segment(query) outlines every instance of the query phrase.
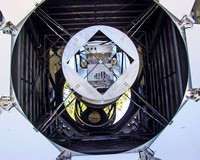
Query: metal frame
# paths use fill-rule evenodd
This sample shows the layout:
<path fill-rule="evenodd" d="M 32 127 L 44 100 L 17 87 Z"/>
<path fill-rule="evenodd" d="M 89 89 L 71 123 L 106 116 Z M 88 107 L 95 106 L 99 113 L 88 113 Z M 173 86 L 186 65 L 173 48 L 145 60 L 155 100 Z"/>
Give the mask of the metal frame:
<path fill-rule="evenodd" d="M 64 75 L 71 88 L 73 89 L 79 94 L 84 97 L 84 100 L 91 103 L 96 104 L 106 104 L 110 103 L 114 101 L 127 90 L 131 87 L 134 82 L 137 76 L 139 68 L 139 60 L 136 48 L 132 42 L 125 34 L 118 30 L 114 28 L 106 26 L 102 26 L 98 25 L 97 26 L 93 26 L 82 30 L 72 37 L 65 48 L 62 59 L 62 67 Z M 77 53 L 79 49 L 85 45 L 90 38 L 98 32 L 99 30 L 103 33 L 110 39 L 123 50 L 125 51 L 127 55 L 131 57 L 133 60 L 133 62 L 129 67 L 118 79 L 106 92 L 102 95 L 86 81 L 77 73 L 72 69 L 68 63 L 69 60 Z"/>
<path fill-rule="evenodd" d="M 151 14 L 146 14 L 149 9 L 153 6 L 153 2 L 140 0 L 132 1 L 129 3 L 119 0 L 115 1 L 114 5 L 105 1 L 104 4 L 95 3 L 91 4 L 87 1 L 83 4 L 72 5 L 72 1 L 62 1 L 58 2 L 49 0 L 42 4 L 39 9 L 35 11 L 27 21 L 21 31 L 16 42 L 13 52 L 12 74 L 14 78 L 14 90 L 21 106 L 27 116 L 36 127 L 42 127 L 44 134 L 59 144 L 63 145 L 60 140 L 67 141 L 69 146 L 74 142 L 75 146 L 83 143 L 80 139 L 85 140 L 85 146 L 92 150 L 96 146 L 91 141 L 98 140 L 99 136 L 94 136 L 94 139 L 90 140 L 89 134 L 95 134 L 92 130 L 84 131 L 79 125 L 76 129 L 74 125 L 69 132 L 75 134 L 70 138 L 63 132 L 58 131 L 58 126 L 61 117 L 66 117 L 65 113 L 58 109 L 59 105 L 61 110 L 65 110 L 61 103 L 58 103 L 54 98 L 50 102 L 49 87 L 49 79 L 53 85 L 57 85 L 50 74 L 49 67 L 49 49 L 55 46 L 60 47 L 65 46 L 70 37 L 82 29 L 91 25 L 98 24 L 109 24 L 113 27 L 118 28 L 126 33 L 132 27 L 145 15 L 145 20 L 138 23 L 139 27 L 136 32 L 130 30 L 131 39 L 137 46 L 140 45 L 142 49 L 141 54 L 143 58 L 143 70 L 139 83 L 144 83 L 145 88 L 141 88 L 137 83 L 132 86 L 132 89 L 143 96 L 142 98 L 131 95 L 134 100 L 144 111 L 140 110 L 139 112 L 141 119 L 137 130 L 128 130 L 129 134 L 124 132 L 127 128 L 127 124 L 134 118 L 135 109 L 135 105 L 131 104 L 132 110 L 128 110 L 131 112 L 120 124 L 113 127 L 113 130 L 108 132 L 113 135 L 104 135 L 104 138 L 108 140 L 110 147 L 118 144 L 126 146 L 128 150 L 140 144 L 153 137 L 163 129 L 162 123 L 167 119 L 167 123 L 174 116 L 181 102 L 186 83 L 187 83 L 188 72 L 183 70 L 187 64 L 186 52 L 184 46 L 182 38 L 174 25 L 164 12 L 157 21 L 154 21 L 159 14 L 163 12 L 159 7 Z M 108 153 L 115 153 L 117 148 L 113 148 L 113 150 L 104 149 Z M 154 113 L 153 109 L 147 108 L 147 104 L 153 107 L 159 114 Z M 58 110 L 52 121 L 47 118 L 53 116 L 57 108 Z M 63 123 L 68 125 L 72 122 L 68 119 Z M 95 151 L 100 154 L 104 148 Z M 79 151 L 90 153 L 81 148 Z M 105 130 L 98 130 L 102 135 Z M 80 23 L 76 19 L 83 19 Z M 43 122 L 49 122 L 43 126 Z M 118 150 L 124 151 L 123 147 Z M 89 8 L 85 12 L 85 7 Z M 17 72 L 14 67 L 18 67 Z M 149 117 L 144 113 L 149 113 Z M 52 13 L 52 7 L 55 8 Z M 30 20 L 34 22 L 33 26 Z M 103 139 L 100 144 L 104 143 Z M 144 77 L 144 81 L 140 80 Z M 124 139 L 123 143 L 120 139 Z M 84 134 L 86 131 L 88 135 Z M 173 92 L 174 88 L 176 92 Z"/>

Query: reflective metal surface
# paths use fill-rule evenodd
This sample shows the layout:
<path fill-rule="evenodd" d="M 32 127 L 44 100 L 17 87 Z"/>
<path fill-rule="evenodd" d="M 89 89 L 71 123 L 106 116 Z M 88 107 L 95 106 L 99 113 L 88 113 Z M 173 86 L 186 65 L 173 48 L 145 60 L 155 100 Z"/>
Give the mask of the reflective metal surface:
<path fill-rule="evenodd" d="M 82 30 L 72 37 L 66 46 L 64 52 L 63 51 L 62 63 L 62 67 L 64 75 L 71 88 L 81 95 L 84 100 L 90 103 L 97 104 L 104 104 L 113 102 L 115 100 L 132 86 L 137 76 L 139 69 L 139 59 L 137 51 L 135 46 L 128 36 L 122 32 L 112 27 L 106 26 L 97 25 L 97 26 L 88 27 L 88 28 Z M 111 40 L 125 52 L 133 61 L 131 65 L 129 67 L 114 83 L 105 93 L 101 95 L 101 94 L 72 69 L 68 63 L 68 61 L 88 42 L 97 31 L 100 31 Z M 101 60 L 97 63 L 102 63 Z M 104 65 L 104 66 L 107 67 L 105 63 Z M 97 64 L 94 68 L 98 65 L 99 64 Z"/>

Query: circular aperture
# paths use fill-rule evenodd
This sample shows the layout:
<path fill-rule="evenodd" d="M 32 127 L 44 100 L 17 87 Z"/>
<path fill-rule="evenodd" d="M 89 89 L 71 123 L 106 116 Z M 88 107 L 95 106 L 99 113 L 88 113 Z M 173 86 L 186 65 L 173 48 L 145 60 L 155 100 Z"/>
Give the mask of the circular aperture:
<path fill-rule="evenodd" d="M 82 2 L 70 0 L 64 1 L 46 0 L 27 18 L 19 33 L 14 38 L 11 61 L 11 77 L 13 89 L 18 103 L 26 116 L 37 129 L 55 143 L 67 149 L 83 153 L 96 154 L 116 153 L 131 150 L 149 141 L 161 132 L 178 111 L 183 100 L 189 76 L 187 51 L 184 40 L 179 30 L 165 11 L 152 1 L 147 0 L 125 1 L 121 0 L 113 1 L 96 1 L 95 6 L 93 2 L 86 0 Z"/>

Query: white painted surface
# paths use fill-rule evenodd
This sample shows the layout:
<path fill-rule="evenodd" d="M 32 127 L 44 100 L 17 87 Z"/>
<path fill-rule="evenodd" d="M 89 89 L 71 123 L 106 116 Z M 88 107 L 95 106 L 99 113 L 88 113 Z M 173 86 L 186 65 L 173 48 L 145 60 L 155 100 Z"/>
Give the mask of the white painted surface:
<path fill-rule="evenodd" d="M 11 36 L 9 35 L 3 34 L 1 30 L 0 32 L 0 78 L 0 97 L 5 96 L 9 96 L 10 94 L 10 66 L 11 60 L 10 56 L 11 52 Z M 0 9 L 2 12 L 6 21 L 6 22 L 10 21 L 15 25 L 16 25 L 35 8 L 35 4 L 38 3 L 39 3 L 43 0 L 15 0 L 17 1 L 9 0 L 5 0 L 7 1 L 0 0 Z"/>
<path fill-rule="evenodd" d="M 33 125 L 24 117 L 22 115 L 16 108 L 12 108 L 9 112 L 5 111 L 4 110 L 0 116 L 0 159 L 3 160 L 55 160 L 56 158 L 60 153 L 43 135 L 33 129 Z M 1 106 L 0 109 L 2 109 Z"/>
<path fill-rule="evenodd" d="M 192 82 L 192 87 L 195 88 L 200 88 L 200 56 L 200 38 L 200 25 L 195 24 L 192 29 L 186 29 L 187 43 L 188 47 L 188 51 L 190 63 L 191 74 Z"/>
<path fill-rule="evenodd" d="M 160 4 L 167 10 L 174 15 L 180 20 L 184 17 L 182 16 L 189 15 L 192 9 L 193 5 L 195 1 L 196 0 L 183 0 L 185 1 L 181 0 L 153 0 L 155 1 L 159 1 L 159 5 Z"/>
<path fill-rule="evenodd" d="M 0 0 L 0 9 L 2 12 L 6 20 L 6 21 L 10 21 L 15 25 L 16 25 L 29 13 L 35 8 L 35 4 L 38 3 L 39 3 L 43 0 Z"/>
<path fill-rule="evenodd" d="M 93 155 L 78 156 L 72 157 L 72 160 L 139 160 L 139 153 L 120 153 L 122 154 L 118 154 L 104 155 L 99 155 L 91 156 Z"/>
<path fill-rule="evenodd" d="M 10 94 L 10 66 L 11 60 L 10 62 L 11 46 L 11 37 L 12 36 L 8 35 L 3 34 L 0 30 L 0 99 L 3 96 L 9 96 Z"/>
<path fill-rule="evenodd" d="M 199 160 L 200 154 L 199 150 L 200 146 L 200 136 L 199 138 L 200 132 L 200 102 L 196 102 L 192 100 L 189 100 L 176 116 L 174 117 L 172 125 L 168 125 L 165 129 L 155 141 L 150 148 L 154 151 L 156 152 L 155 156 L 162 159 L 163 160 Z"/>

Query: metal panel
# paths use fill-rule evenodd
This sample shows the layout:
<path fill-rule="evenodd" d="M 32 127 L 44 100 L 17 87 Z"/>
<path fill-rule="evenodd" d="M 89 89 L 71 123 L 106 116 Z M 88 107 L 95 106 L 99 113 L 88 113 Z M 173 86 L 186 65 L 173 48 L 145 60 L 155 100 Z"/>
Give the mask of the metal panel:
<path fill-rule="evenodd" d="M 180 20 L 186 15 L 189 15 L 192 9 L 193 5 L 195 1 L 196 0 L 184 0 L 184 2 L 181 0 L 175 0 L 177 1 L 171 0 L 153 0 L 157 3 L 160 4 L 163 8 L 171 13 L 175 16 Z"/>
<path fill-rule="evenodd" d="M 104 100 L 113 99 L 121 95 L 132 86 L 133 83 L 137 76 L 138 71 L 139 61 L 134 61 L 129 67 L 117 80 L 104 94 L 103 96 Z"/>
<path fill-rule="evenodd" d="M 200 120 L 200 115 L 199 117 L 200 110 L 199 105 L 200 107 L 200 103 L 195 101 L 189 100 L 185 105 L 175 117 L 172 124 L 167 126 L 157 139 L 155 141 L 150 148 L 155 151 L 156 155 L 156 157 L 158 157 L 162 159 L 189 159 L 198 160 L 200 156 L 199 147 L 200 141 L 199 137 L 200 133 L 200 123 L 198 123 Z"/>
<path fill-rule="evenodd" d="M 101 94 L 85 80 L 76 72 L 74 72 L 74 70 L 69 66 L 71 65 L 66 64 L 64 65 L 63 66 L 64 74 L 68 83 L 69 83 L 71 88 L 72 88 L 81 95 L 90 99 L 97 100 L 103 100 L 103 98 Z"/>
<path fill-rule="evenodd" d="M 5 1 L 1 1 L 0 3 L 1 7 L 2 14 L 3 13 L 5 18 L 7 21 L 11 21 L 14 25 L 16 25 L 34 8 L 35 8 L 35 4 L 38 3 L 42 2 L 42 0 L 28 0 L 30 1 L 23 0 L 11 1 L 13 0 L 9 0 Z"/>
<path fill-rule="evenodd" d="M 139 156 L 139 153 L 119 153 L 121 154 L 117 154 L 103 155 L 92 155 L 76 156 L 72 157 L 73 160 L 84 160 L 82 159 L 92 160 L 96 159 L 97 160 L 109 160 L 113 159 L 118 160 L 125 160 L 129 159 L 134 160 L 138 160 Z"/>
<path fill-rule="evenodd" d="M 1 48 L 0 57 L 0 76 L 1 74 L 0 83 L 0 97 L 3 96 L 10 96 L 10 57 L 11 41 L 11 37 L 0 32 L 0 50 Z"/>
<path fill-rule="evenodd" d="M 0 144 L 0 151 L 1 149 L 0 155 L 1 159 L 19 159 L 24 160 L 28 158 L 29 160 L 42 159 L 56 159 L 56 158 L 59 154 L 60 153 L 57 148 L 44 137 L 41 133 L 37 132 L 32 128 L 34 128 L 32 124 L 28 122 L 28 120 L 24 117 L 22 115 L 16 108 L 12 108 L 9 112 L 5 111 L 4 110 L 0 116 L 0 130 L 1 134 L 0 139 L 1 143 Z M 0 109 L 2 109 L 1 106 Z"/>
<path fill-rule="evenodd" d="M 87 43 L 90 38 L 94 36 L 94 35 L 98 30 L 98 26 L 93 26 L 95 27 L 90 27 L 83 30 L 82 30 L 72 37 L 70 41 L 67 44 L 64 51 L 62 59 L 62 66 L 63 68 L 65 64 L 66 65 L 69 60 Z"/>
<path fill-rule="evenodd" d="M 109 103 L 116 99 L 117 98 L 132 86 L 137 76 L 139 69 L 139 59 L 137 51 L 135 46 L 128 36 L 122 32 L 112 27 L 106 26 L 99 25 L 90 27 L 87 28 L 82 30 L 72 37 L 65 48 L 62 59 L 62 67 L 64 75 L 66 79 L 70 86 L 71 87 L 78 93 L 86 98 L 85 100 L 90 99 L 95 101 L 99 101 L 100 100 L 102 104 L 106 101 Z M 133 62 L 126 71 L 126 72 L 122 74 L 116 82 L 106 91 L 104 95 L 102 95 L 88 83 L 67 64 L 68 61 L 77 53 L 80 48 L 84 46 L 87 42 L 97 31 L 101 31 L 103 33 L 114 42 L 123 50 L 134 60 Z M 107 67 L 105 64 L 103 66 Z"/>
<path fill-rule="evenodd" d="M 115 43 L 125 52 L 132 58 L 135 60 L 133 61 L 139 61 L 138 53 L 135 46 L 131 40 L 127 35 L 120 31 L 114 28 L 106 26 L 100 26 L 99 28 L 102 33 L 103 33 L 110 39 Z"/>
<path fill-rule="evenodd" d="M 137 76 L 139 68 L 139 60 L 136 48 L 135 46 L 128 36 L 122 32 L 114 28 L 106 26 L 96 25 L 98 26 L 89 27 L 79 32 L 75 35 L 70 40 L 65 48 L 62 59 L 62 66 L 65 77 L 71 87 L 78 93 L 88 99 L 102 101 L 110 101 L 117 98 L 127 90 L 129 89 L 135 80 Z M 81 47 L 86 44 L 89 39 L 99 30 L 103 33 L 114 42 L 122 49 L 134 60 L 133 62 L 126 72 L 122 74 L 119 78 L 106 92 L 103 96 L 95 89 L 75 72 L 74 71 L 67 63 L 78 51 Z"/>
<path fill-rule="evenodd" d="M 191 74 L 192 82 L 192 87 L 195 88 L 200 88 L 200 82 L 199 84 L 200 77 L 199 70 L 200 66 L 199 59 L 200 56 L 199 51 L 199 46 L 200 30 L 200 25 L 196 25 L 196 23 L 191 29 L 187 29 L 186 32 L 187 39 L 188 51 L 190 63 Z"/>

